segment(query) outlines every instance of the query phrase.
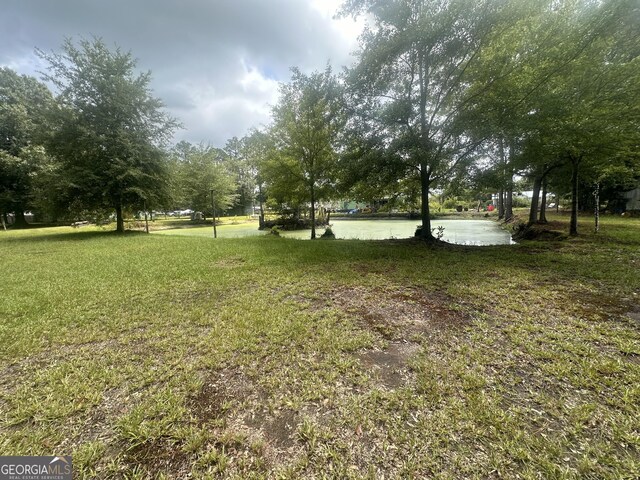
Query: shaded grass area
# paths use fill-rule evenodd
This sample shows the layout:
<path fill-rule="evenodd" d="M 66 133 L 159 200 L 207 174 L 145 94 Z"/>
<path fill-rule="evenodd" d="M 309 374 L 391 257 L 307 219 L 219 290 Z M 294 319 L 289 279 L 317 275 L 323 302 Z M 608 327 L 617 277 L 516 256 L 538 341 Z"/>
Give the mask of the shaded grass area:
<path fill-rule="evenodd" d="M 79 478 L 295 478 L 637 478 L 640 474 L 640 277 L 640 221 L 632 219 L 605 218 L 602 232 L 556 243 L 530 242 L 514 246 L 476 247 L 427 246 L 409 241 L 362 242 L 358 241 L 306 242 L 270 237 L 227 239 L 131 234 L 120 236 L 104 231 L 58 229 L 0 232 L 3 265 L 0 327 L 0 454 L 72 454 Z M 564 217 L 551 218 L 565 228 Z M 587 218 L 581 231 L 590 230 Z"/>

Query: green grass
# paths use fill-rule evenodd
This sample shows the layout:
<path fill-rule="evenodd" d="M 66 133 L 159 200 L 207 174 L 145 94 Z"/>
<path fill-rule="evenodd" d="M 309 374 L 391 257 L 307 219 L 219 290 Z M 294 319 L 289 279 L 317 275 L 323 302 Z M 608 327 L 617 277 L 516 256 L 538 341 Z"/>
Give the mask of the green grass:
<path fill-rule="evenodd" d="M 590 219 L 581 219 L 581 237 L 554 243 L 536 242 L 494 247 L 429 247 L 408 242 L 299 241 L 269 236 L 231 239 L 130 233 L 120 237 L 100 228 L 63 228 L 0 232 L 3 263 L 0 302 L 0 455 L 72 454 L 78 478 L 226 478 L 638 478 L 640 474 L 640 220 L 605 217 L 600 234 L 592 234 Z M 565 217 L 552 216 L 555 225 L 566 227 Z"/>

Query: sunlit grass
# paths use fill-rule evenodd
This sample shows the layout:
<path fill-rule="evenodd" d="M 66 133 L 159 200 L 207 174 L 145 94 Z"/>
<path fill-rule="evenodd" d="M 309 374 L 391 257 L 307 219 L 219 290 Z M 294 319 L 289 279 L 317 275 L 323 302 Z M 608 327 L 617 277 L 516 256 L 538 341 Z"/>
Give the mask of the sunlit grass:
<path fill-rule="evenodd" d="M 0 455 L 72 453 L 79 478 L 146 478 L 166 474 L 168 478 L 249 478 L 379 478 L 635 478 L 639 477 L 640 373 L 639 297 L 640 220 L 604 217 L 601 233 L 591 234 L 590 218 L 581 218 L 581 237 L 554 243 L 537 242 L 481 248 L 427 246 L 402 242 L 331 241 L 303 242 L 276 237 L 223 238 L 224 228 L 242 230 L 246 225 L 222 225 L 215 241 L 210 226 L 189 228 L 203 236 L 115 234 L 108 227 L 58 228 L 0 232 L 3 267 L 0 307 Z M 409 320 L 424 308 L 429 320 L 417 331 Z M 552 215 L 551 221 L 566 222 L 566 217 Z"/>

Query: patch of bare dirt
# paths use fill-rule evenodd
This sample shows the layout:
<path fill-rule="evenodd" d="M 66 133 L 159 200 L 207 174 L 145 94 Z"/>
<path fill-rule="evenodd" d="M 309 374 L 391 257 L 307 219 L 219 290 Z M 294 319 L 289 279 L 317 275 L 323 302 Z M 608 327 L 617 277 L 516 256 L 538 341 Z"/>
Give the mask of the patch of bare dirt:
<path fill-rule="evenodd" d="M 457 328 L 467 325 L 471 319 L 466 314 L 458 310 L 453 309 L 454 300 L 446 294 L 439 292 L 430 292 L 420 288 L 404 288 L 370 289 L 363 287 L 354 287 L 347 289 L 335 290 L 331 295 L 332 305 L 354 315 L 362 324 L 378 333 L 388 340 L 404 341 L 411 341 L 415 335 L 427 335 L 434 331 L 449 328 Z"/>
<path fill-rule="evenodd" d="M 240 256 L 232 256 L 228 257 L 222 258 L 212 263 L 213 268 L 220 268 L 231 269 L 239 267 L 245 265 L 245 259 Z"/>
<path fill-rule="evenodd" d="M 154 478 L 161 473 L 171 478 L 186 478 L 190 477 L 192 462 L 189 454 L 180 449 L 177 445 L 158 440 L 140 445 L 129 451 L 125 461 L 132 466 L 140 465 L 153 474 Z"/>
<path fill-rule="evenodd" d="M 264 399 L 264 394 L 245 376 L 241 372 L 234 370 L 222 370 L 207 378 L 198 394 L 191 399 L 190 406 L 193 415 L 199 425 L 207 424 L 214 420 L 222 418 L 239 403 L 250 401 L 258 403 Z"/>
<path fill-rule="evenodd" d="M 125 413 L 131 404 L 125 388 L 112 388 L 104 391 L 102 402 L 90 411 L 88 421 L 86 422 L 87 428 L 82 431 L 80 441 L 85 442 L 88 440 L 106 440 L 114 435 L 113 428 L 117 418 Z"/>
<path fill-rule="evenodd" d="M 223 371 L 216 371 L 204 384 L 200 392 L 192 398 L 190 405 L 193 415 L 199 425 L 208 425 L 218 430 L 219 437 L 234 433 L 246 439 L 246 444 L 264 443 L 264 447 L 260 455 L 269 462 L 274 462 L 287 452 L 291 453 L 296 441 L 296 433 L 299 422 L 299 413 L 286 409 L 270 411 L 268 407 L 268 398 L 263 390 L 239 371 Z"/>
<path fill-rule="evenodd" d="M 638 308 L 630 310 L 626 313 L 626 317 L 637 324 L 640 325 L 640 307 L 636 307 Z"/>
<path fill-rule="evenodd" d="M 244 417 L 244 422 L 247 427 L 262 432 L 268 444 L 279 449 L 288 449 L 294 446 L 295 442 L 297 427 L 299 423 L 299 417 L 296 412 L 289 410 L 282 410 L 273 414 L 269 414 L 262 412 L 254 412 Z"/>
<path fill-rule="evenodd" d="M 414 343 L 399 343 L 392 343 L 384 350 L 369 350 L 361 353 L 357 356 L 367 370 L 371 371 L 374 377 L 385 387 L 392 389 L 400 387 L 405 384 L 409 375 L 409 371 L 407 363 L 409 358 L 419 351 L 419 346 Z"/>

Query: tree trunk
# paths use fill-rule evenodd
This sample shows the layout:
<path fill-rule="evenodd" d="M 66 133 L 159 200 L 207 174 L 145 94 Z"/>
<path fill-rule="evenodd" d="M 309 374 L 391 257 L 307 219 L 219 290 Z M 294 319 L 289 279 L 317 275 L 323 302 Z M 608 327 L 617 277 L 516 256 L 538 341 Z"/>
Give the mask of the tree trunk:
<path fill-rule="evenodd" d="M 431 231 L 430 212 L 429 207 L 429 199 L 430 177 L 426 163 L 421 162 L 420 168 L 421 186 L 421 225 L 420 236 L 425 239 L 429 240 L 433 240 L 434 238 Z"/>
<path fill-rule="evenodd" d="M 538 210 L 539 198 L 540 190 L 542 182 L 541 177 L 535 177 L 533 187 L 533 192 L 531 202 L 529 217 L 528 225 L 532 225 L 536 223 Z"/>
<path fill-rule="evenodd" d="M 429 203 L 430 174 L 426 158 L 422 157 L 420 163 L 421 197 L 421 222 L 420 237 L 426 240 L 433 241 L 434 239 L 431 230 Z M 419 51 L 418 80 L 420 92 L 420 100 L 419 104 L 420 112 L 420 134 L 421 140 L 426 142 L 428 138 L 427 103 L 427 86 L 429 80 L 426 75 L 425 54 L 421 48 Z M 422 156 L 426 155 L 423 151 Z"/>
<path fill-rule="evenodd" d="M 311 219 L 311 239 L 315 239 L 316 237 L 315 218 L 315 189 L 313 184 L 312 184 L 310 189 L 311 199 L 311 209 L 310 213 Z"/>
<path fill-rule="evenodd" d="M 508 165 L 507 180 L 507 186 L 505 208 L 505 221 L 510 221 L 513 217 L 513 174 L 512 167 Z"/>
<path fill-rule="evenodd" d="M 572 185 L 571 212 L 570 228 L 569 233 L 572 237 L 578 235 L 577 226 L 578 197 L 579 166 L 581 158 L 576 158 L 572 156 L 571 158 L 572 168 L 572 175 L 571 179 Z"/>
<path fill-rule="evenodd" d="M 505 152 L 504 138 L 500 136 L 499 142 L 500 182 L 501 188 L 499 192 L 498 203 L 498 209 L 499 219 L 506 219 L 505 202 L 505 196 L 506 164 L 507 162 Z M 509 185 L 507 181 L 507 188 Z"/>
<path fill-rule="evenodd" d="M 124 233 L 124 226 L 123 215 L 122 206 L 123 205 L 119 204 L 116 207 L 116 215 L 117 225 L 116 232 L 120 233 Z"/>
<path fill-rule="evenodd" d="M 513 167 L 513 163 L 515 152 L 514 140 L 510 139 L 508 142 L 508 158 L 504 154 L 505 162 L 505 171 L 507 183 L 507 197 L 505 209 L 505 221 L 510 221 L 513 217 L 513 174 L 514 176 Z"/>
<path fill-rule="evenodd" d="M 148 235 L 149 232 L 148 215 L 148 213 L 146 207 L 146 201 L 144 204 L 144 209 L 145 227 L 145 231 Z"/>
<path fill-rule="evenodd" d="M 264 208 L 263 199 L 262 186 L 260 183 L 259 188 L 259 208 L 260 212 L 259 219 L 259 230 L 263 230 L 264 228 Z"/>
<path fill-rule="evenodd" d="M 540 207 L 539 223 L 544 223 L 544 224 L 548 223 L 546 216 L 547 191 L 547 180 L 548 179 L 544 178 L 542 184 L 542 193 Z"/>
<path fill-rule="evenodd" d="M 259 230 L 263 230 L 264 228 L 265 221 L 264 220 L 264 213 L 262 207 L 260 208 L 259 223 Z"/>
<path fill-rule="evenodd" d="M 14 222 L 13 227 L 16 228 L 26 228 L 28 225 L 26 221 L 26 219 L 24 215 L 24 209 L 22 205 L 18 205 L 15 209 L 14 214 Z"/>
<path fill-rule="evenodd" d="M 599 214 L 600 192 L 600 186 L 597 182 L 594 191 L 594 200 L 595 206 L 594 210 L 595 226 L 595 233 L 599 233 Z"/>

